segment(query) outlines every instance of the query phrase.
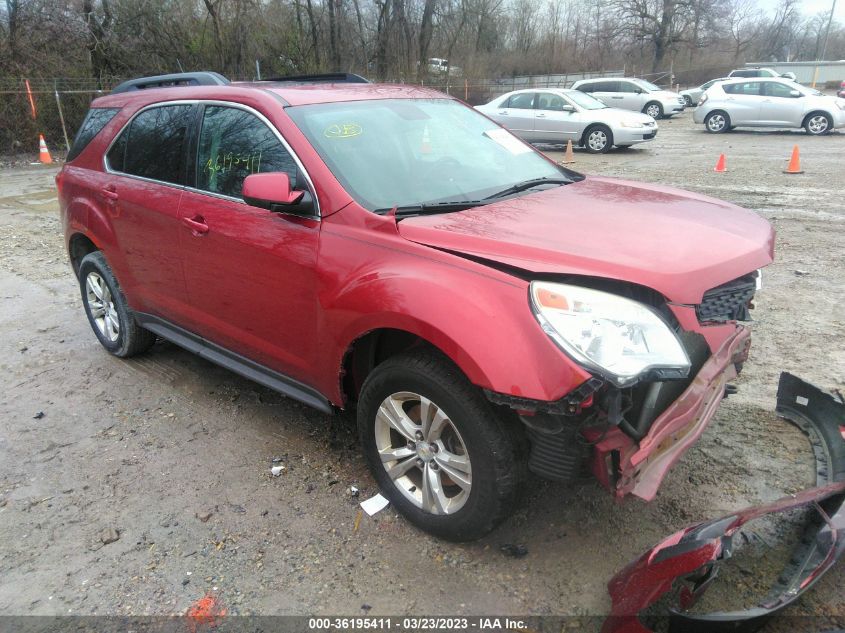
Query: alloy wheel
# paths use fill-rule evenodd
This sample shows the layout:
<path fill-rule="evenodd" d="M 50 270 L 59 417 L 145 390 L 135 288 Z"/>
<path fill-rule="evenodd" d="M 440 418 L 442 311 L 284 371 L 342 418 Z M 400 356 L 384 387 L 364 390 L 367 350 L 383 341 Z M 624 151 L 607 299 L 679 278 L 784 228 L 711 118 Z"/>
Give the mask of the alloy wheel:
<path fill-rule="evenodd" d="M 455 513 L 463 507 L 469 496 L 472 485 L 472 471 L 470 459 L 463 439 L 447 413 L 426 397 L 412 392 L 397 392 L 384 399 L 379 407 L 375 421 L 375 444 L 384 468 L 398 490 L 415 506 L 430 514 L 443 515 Z"/>
<path fill-rule="evenodd" d="M 827 117 L 823 115 L 815 115 L 809 119 L 808 124 L 809 131 L 813 134 L 822 134 L 827 131 L 829 123 Z"/>
<path fill-rule="evenodd" d="M 726 126 L 726 122 L 725 117 L 721 114 L 716 113 L 710 116 L 707 120 L 707 127 L 710 131 L 714 132 L 718 132 L 723 130 Z"/>
<path fill-rule="evenodd" d="M 651 104 L 646 109 L 646 113 L 653 118 L 657 119 L 660 115 L 660 106 L 655 104 Z"/>
<path fill-rule="evenodd" d="M 111 292 L 102 277 L 97 272 L 90 272 L 86 278 L 86 297 L 91 316 L 99 331 L 106 339 L 112 342 L 117 341 L 120 333 L 119 319 Z"/>

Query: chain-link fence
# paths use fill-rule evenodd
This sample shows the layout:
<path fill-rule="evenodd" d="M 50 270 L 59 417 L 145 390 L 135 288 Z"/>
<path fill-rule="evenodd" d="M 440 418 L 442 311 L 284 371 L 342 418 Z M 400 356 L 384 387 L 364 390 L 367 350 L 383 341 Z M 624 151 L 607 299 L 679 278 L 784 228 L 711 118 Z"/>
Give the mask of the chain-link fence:
<path fill-rule="evenodd" d="M 50 149 L 61 152 L 66 151 L 85 115 L 92 100 L 108 91 L 100 90 L 92 80 L 61 78 L 63 79 L 30 81 L 28 90 L 25 80 L 8 80 L 0 82 L 0 154 L 11 154 L 38 151 L 38 135 L 43 134 Z"/>

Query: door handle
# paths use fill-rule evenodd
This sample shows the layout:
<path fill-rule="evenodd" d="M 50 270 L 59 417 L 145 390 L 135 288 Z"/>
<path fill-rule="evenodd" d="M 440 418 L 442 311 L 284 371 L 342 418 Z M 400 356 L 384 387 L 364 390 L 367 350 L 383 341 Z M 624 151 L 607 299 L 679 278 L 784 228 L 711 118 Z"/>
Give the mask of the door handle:
<path fill-rule="evenodd" d="M 503 110 L 498 112 L 499 115 L 508 115 L 508 111 L 507 110 Z"/>
<path fill-rule="evenodd" d="M 613 96 L 610 98 L 617 99 L 621 99 L 624 97 L 620 96 Z"/>
<path fill-rule="evenodd" d="M 537 113 L 536 116 L 539 117 L 543 118 L 547 116 L 546 115 L 545 113 Z"/>
<path fill-rule="evenodd" d="M 119 199 L 119 196 L 116 191 L 108 188 L 101 189 L 101 193 L 103 197 L 109 200 L 115 201 Z"/>
<path fill-rule="evenodd" d="M 202 216 L 194 216 L 194 218 L 182 218 L 182 223 L 186 226 L 191 229 L 194 236 L 199 236 L 208 233 L 209 229 Z"/>

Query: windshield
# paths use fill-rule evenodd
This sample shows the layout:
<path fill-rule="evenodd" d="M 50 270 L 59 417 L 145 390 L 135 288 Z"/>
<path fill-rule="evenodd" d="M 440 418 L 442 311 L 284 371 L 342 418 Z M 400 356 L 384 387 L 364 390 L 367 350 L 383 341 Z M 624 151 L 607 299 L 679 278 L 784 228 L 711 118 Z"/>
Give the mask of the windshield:
<path fill-rule="evenodd" d="M 637 79 L 631 80 L 636 84 L 650 92 L 663 90 L 654 84 L 642 79 Z"/>
<path fill-rule="evenodd" d="M 286 110 L 348 192 L 366 209 L 377 210 L 447 201 L 478 200 L 530 179 L 560 179 L 569 173 L 557 167 L 514 136 L 471 108 L 453 100 L 441 99 L 386 99 L 290 107 Z"/>
<path fill-rule="evenodd" d="M 587 110 L 594 110 L 608 107 L 602 102 L 588 94 L 577 90 L 572 90 L 564 93 L 565 97 L 580 107 Z"/>

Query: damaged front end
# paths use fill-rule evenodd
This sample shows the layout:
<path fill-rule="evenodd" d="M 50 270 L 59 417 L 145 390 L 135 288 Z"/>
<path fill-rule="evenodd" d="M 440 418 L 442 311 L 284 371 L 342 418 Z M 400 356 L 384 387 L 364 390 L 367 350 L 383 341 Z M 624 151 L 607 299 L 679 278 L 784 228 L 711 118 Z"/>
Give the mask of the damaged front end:
<path fill-rule="evenodd" d="M 808 436 L 816 458 L 817 487 L 763 506 L 748 509 L 690 527 L 671 535 L 615 576 L 607 586 L 613 603 L 611 614 L 605 623 L 601 633 L 645 633 L 656 630 L 685 633 L 758 630 L 766 620 L 793 602 L 815 583 L 845 552 L 845 403 L 787 373 L 780 377 L 777 411 L 780 415 L 795 424 Z M 772 548 L 749 524 L 760 521 L 780 521 L 789 525 L 788 533 L 794 532 L 794 546 L 781 561 L 773 551 L 768 557 L 776 559 L 782 570 L 763 591 L 763 597 L 739 610 L 708 610 L 705 596 L 728 564 L 755 538 Z M 724 602 L 721 597 L 711 603 L 721 606 Z"/>

